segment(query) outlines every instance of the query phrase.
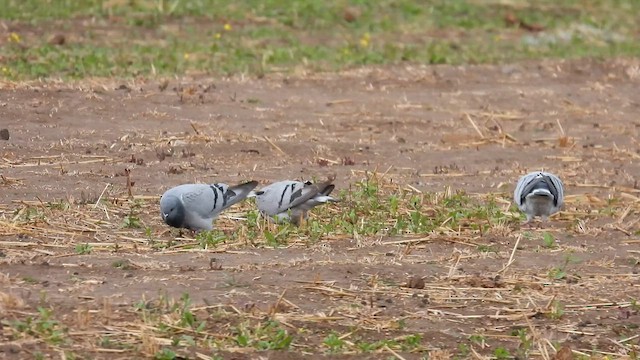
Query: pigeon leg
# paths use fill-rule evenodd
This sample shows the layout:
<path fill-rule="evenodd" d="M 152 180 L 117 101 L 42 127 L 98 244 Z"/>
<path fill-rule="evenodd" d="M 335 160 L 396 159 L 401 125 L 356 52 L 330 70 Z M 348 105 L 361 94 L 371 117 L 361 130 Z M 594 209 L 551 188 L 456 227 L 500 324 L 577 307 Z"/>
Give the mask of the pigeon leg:
<path fill-rule="evenodd" d="M 300 227 L 306 227 L 306 220 L 302 212 L 298 218 L 297 223 L 297 225 Z"/>
<path fill-rule="evenodd" d="M 530 229 L 534 228 L 534 216 L 530 215 L 531 214 L 526 214 L 526 218 L 528 218 L 523 222 L 522 223 L 521 227 L 523 228 Z"/>

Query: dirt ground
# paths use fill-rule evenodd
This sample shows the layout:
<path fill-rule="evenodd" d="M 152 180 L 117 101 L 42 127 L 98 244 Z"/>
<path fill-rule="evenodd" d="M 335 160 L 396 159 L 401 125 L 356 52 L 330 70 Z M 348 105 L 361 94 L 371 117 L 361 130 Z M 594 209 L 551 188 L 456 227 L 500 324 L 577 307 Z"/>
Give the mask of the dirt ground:
<path fill-rule="evenodd" d="M 9 129 L 10 140 L 0 140 L 0 313 L 0 358 L 30 359 L 40 352 L 47 358 L 68 358 L 67 351 L 86 359 L 125 359 L 152 355 L 172 343 L 143 321 L 134 304 L 178 298 L 187 291 L 201 318 L 209 316 L 208 331 L 224 338 L 240 320 L 255 321 L 267 317 L 280 321 L 295 338 L 289 352 L 227 346 L 220 352 L 206 352 L 197 346 L 172 348 L 184 357 L 207 359 L 214 355 L 227 359 L 343 358 L 392 358 L 405 359 L 496 356 L 499 346 L 523 357 L 554 358 L 554 347 L 568 346 L 575 354 L 630 358 L 640 350 L 640 311 L 635 301 L 640 297 L 640 192 L 639 187 L 640 61 L 619 59 L 608 61 L 550 61 L 491 66 L 425 66 L 357 69 L 336 74 L 269 75 L 261 79 L 189 79 L 161 81 L 84 81 L 80 83 L 35 82 L 28 84 L 0 83 L 0 127 Z M 190 240 L 176 237 L 158 217 L 157 201 L 165 189 L 184 182 L 238 182 L 254 178 L 264 184 L 285 178 L 309 179 L 335 172 L 337 189 L 347 189 L 370 172 L 386 173 L 385 180 L 421 192 L 440 192 L 447 186 L 474 194 L 496 193 L 505 198 L 505 209 L 518 176 L 542 168 L 560 175 L 566 184 L 567 201 L 563 212 L 539 229 L 493 228 L 486 234 L 452 234 L 433 234 L 412 243 L 413 237 L 326 237 L 315 243 L 272 248 L 247 244 L 205 250 L 181 246 Z M 322 341 L 334 330 L 346 341 L 397 339 L 419 333 L 422 337 L 418 350 L 384 347 L 368 354 L 351 350 L 332 356 Z M 17 334 L 10 322 L 37 316 L 37 306 L 50 307 L 54 318 L 65 326 L 70 343 L 53 345 L 38 335 Z M 144 229 L 125 228 L 127 185 L 125 169 L 130 169 L 133 195 L 144 202 L 139 216 Z M 553 233 L 559 245 L 551 250 L 541 246 L 541 241 L 521 237 L 526 230 L 534 234 Z M 216 227 L 232 232 L 239 222 L 231 216 L 221 218 Z M 412 275 L 425 278 L 423 289 L 403 286 Z M 567 274 L 560 279 L 549 279 L 550 270 L 565 265 Z M 161 251 L 148 245 L 148 238 L 173 244 Z M 109 347 L 101 340 L 107 336 L 131 347 Z M 63 211 L 44 204 L 63 201 L 72 205 Z M 514 333 L 517 329 L 525 329 L 531 349 Z M 91 254 L 79 254 L 78 243 L 93 245 Z M 110 200 L 109 208 L 94 205 L 98 198 Z M 478 245 L 491 245 L 495 252 L 478 252 Z M 42 217 L 22 222 L 29 210 Z M 127 268 L 116 268 L 113 261 L 127 261 Z M 242 206 L 228 212 L 242 217 Z"/>

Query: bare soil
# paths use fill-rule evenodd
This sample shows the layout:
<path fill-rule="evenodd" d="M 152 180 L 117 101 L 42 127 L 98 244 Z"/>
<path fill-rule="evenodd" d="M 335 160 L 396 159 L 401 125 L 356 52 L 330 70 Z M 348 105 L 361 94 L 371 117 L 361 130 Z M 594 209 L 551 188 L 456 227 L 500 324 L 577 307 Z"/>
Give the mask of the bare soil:
<path fill-rule="evenodd" d="M 165 345 L 190 358 L 212 356 L 198 347 L 171 347 L 170 340 L 149 329 L 134 304 L 189 294 L 201 319 L 208 318 L 208 331 L 225 338 L 240 321 L 255 322 L 267 317 L 280 321 L 295 338 L 291 350 L 258 352 L 251 348 L 229 347 L 215 354 L 227 359 L 348 358 L 423 358 L 429 350 L 432 358 L 492 356 L 500 345 L 515 355 L 523 345 L 514 330 L 525 329 L 533 344 L 529 356 L 552 359 L 556 351 L 550 345 L 570 347 L 574 354 L 630 356 L 640 350 L 640 312 L 634 301 L 640 298 L 640 227 L 639 152 L 640 102 L 638 61 L 621 59 L 603 62 L 587 60 L 538 62 L 491 66 L 443 66 L 367 68 L 333 74 L 268 75 L 264 78 L 154 80 L 11 83 L 0 83 L 0 127 L 9 129 L 10 140 L 0 140 L 0 314 L 0 358 L 31 359 L 40 351 L 47 358 L 60 358 L 65 350 L 87 359 L 123 359 L 149 357 Z M 447 186 L 474 194 L 497 194 L 508 201 L 518 176 L 543 167 L 563 178 L 568 196 L 564 211 L 548 223 L 532 229 L 495 227 L 483 234 L 432 234 L 420 242 L 402 243 L 407 238 L 327 237 L 315 243 L 273 248 L 244 244 L 204 250 L 184 247 L 190 235 L 177 236 L 158 217 L 157 199 L 169 187 L 188 182 L 238 182 L 254 179 L 266 184 L 274 180 L 322 177 L 335 172 L 337 189 L 345 189 L 376 171 L 389 183 L 423 192 L 443 191 Z M 419 349 L 381 349 L 371 353 L 330 354 L 322 342 L 332 330 L 351 342 L 396 339 L 415 334 L 423 336 Z M 53 345 L 42 337 L 17 334 L 9 322 L 37 316 L 38 306 L 52 308 L 52 316 L 66 327 L 71 345 Z M 151 232 L 121 226 L 128 212 L 126 169 L 130 169 L 133 196 L 143 201 L 140 220 Z M 217 227 L 231 233 L 238 227 L 245 204 L 218 220 Z M 523 233 L 553 233 L 559 244 L 555 249 L 543 248 L 541 240 L 523 237 Z M 111 349 L 100 340 L 107 336 L 132 346 Z M 17 221 L 34 208 L 43 216 L 27 223 Z M 424 278 L 424 288 L 405 287 L 412 276 Z M 552 280 L 548 274 L 554 267 L 566 269 L 566 276 Z M 79 255 L 75 245 L 93 243 L 91 254 Z M 72 206 L 62 212 L 44 204 L 62 201 Z M 148 237 L 171 246 L 160 251 L 149 245 Z M 94 205 L 100 196 L 111 201 L 109 209 Z M 478 245 L 489 245 L 496 251 L 478 252 Z M 113 262 L 127 260 L 129 267 L 115 268 Z"/>

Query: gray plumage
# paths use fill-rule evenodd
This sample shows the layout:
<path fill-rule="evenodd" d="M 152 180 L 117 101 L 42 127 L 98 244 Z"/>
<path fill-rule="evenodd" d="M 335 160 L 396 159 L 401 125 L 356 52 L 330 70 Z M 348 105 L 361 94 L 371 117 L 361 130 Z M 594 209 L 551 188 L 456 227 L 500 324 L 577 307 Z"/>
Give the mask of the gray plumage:
<path fill-rule="evenodd" d="M 514 200 L 520 210 L 526 214 L 527 222 L 531 221 L 536 216 L 540 216 L 543 220 L 547 220 L 550 215 L 559 211 L 563 203 L 564 195 L 563 183 L 557 176 L 547 172 L 532 172 L 521 177 L 518 182 L 514 192 Z"/>
<path fill-rule="evenodd" d="M 178 228 L 185 228 L 193 230 L 209 230 L 213 229 L 212 223 L 222 211 L 239 202 L 245 199 L 258 184 L 256 181 L 250 181 L 242 184 L 230 187 L 226 184 L 221 183 L 209 184 L 186 184 L 177 186 L 166 191 L 162 196 L 160 202 L 161 212 L 161 216 L 164 222 L 170 226 Z"/>
<path fill-rule="evenodd" d="M 255 192 L 256 202 L 258 208 L 261 214 L 279 223 L 288 221 L 298 226 L 301 220 L 306 219 L 308 215 L 308 211 L 314 207 L 327 202 L 337 202 L 338 200 L 328 195 L 333 191 L 335 187 L 332 183 L 332 177 L 327 181 L 322 183 L 314 184 L 307 182 L 293 181 L 287 180 L 274 183 L 263 188 L 259 191 Z"/>

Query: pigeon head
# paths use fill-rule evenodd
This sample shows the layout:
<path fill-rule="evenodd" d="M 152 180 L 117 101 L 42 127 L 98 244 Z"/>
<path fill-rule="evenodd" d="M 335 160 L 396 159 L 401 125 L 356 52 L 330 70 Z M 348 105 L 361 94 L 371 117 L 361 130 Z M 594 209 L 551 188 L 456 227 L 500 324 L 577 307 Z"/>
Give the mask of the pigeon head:
<path fill-rule="evenodd" d="M 167 225 L 178 228 L 182 227 L 184 222 L 185 214 L 185 210 L 181 200 L 177 196 L 170 195 L 161 199 L 161 214 L 162 218 Z"/>

